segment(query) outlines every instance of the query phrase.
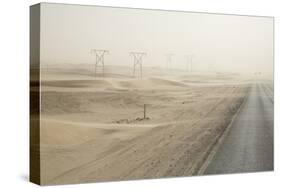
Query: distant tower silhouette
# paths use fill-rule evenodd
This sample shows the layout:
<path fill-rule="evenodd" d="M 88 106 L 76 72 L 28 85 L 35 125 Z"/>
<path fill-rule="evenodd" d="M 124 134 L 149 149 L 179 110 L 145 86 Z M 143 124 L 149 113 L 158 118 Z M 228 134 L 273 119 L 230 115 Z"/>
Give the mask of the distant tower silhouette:
<path fill-rule="evenodd" d="M 140 76 L 142 79 L 143 71 L 142 73 L 142 68 L 143 56 L 147 55 L 146 54 L 145 52 L 130 52 L 130 55 L 133 56 L 133 76 L 136 77 L 136 72 L 137 68 L 139 68 Z"/>
<path fill-rule="evenodd" d="M 110 53 L 109 52 L 108 50 L 94 49 L 93 49 L 92 48 L 91 53 L 94 53 L 95 55 L 95 63 L 94 72 L 94 76 L 97 77 L 98 71 L 98 69 L 101 69 L 103 78 L 104 76 L 104 72 L 105 74 L 104 67 L 104 57 L 106 53 Z"/>
<path fill-rule="evenodd" d="M 170 53 L 165 55 L 166 57 L 166 66 L 167 70 L 170 70 L 171 68 L 173 54 Z"/>
<path fill-rule="evenodd" d="M 184 56 L 186 57 L 186 61 L 187 69 L 188 72 L 192 72 L 193 70 L 193 61 L 194 55 L 191 54 L 189 55 Z"/>

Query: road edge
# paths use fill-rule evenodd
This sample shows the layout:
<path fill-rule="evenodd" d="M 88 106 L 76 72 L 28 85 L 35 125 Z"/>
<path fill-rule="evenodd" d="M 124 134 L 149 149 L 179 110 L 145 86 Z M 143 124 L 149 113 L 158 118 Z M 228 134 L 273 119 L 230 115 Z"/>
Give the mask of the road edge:
<path fill-rule="evenodd" d="M 248 96 L 246 96 L 243 100 L 242 104 L 240 106 L 232 118 L 231 121 L 226 128 L 215 142 L 213 146 L 211 148 L 209 153 L 206 157 L 206 159 L 201 166 L 198 171 L 196 175 L 204 175 L 205 172 L 207 168 L 216 154 L 218 150 L 224 141 L 226 136 L 227 136 L 232 126 L 234 121 L 240 112 L 242 108 L 245 104 L 245 102 L 248 98 Z M 249 90 L 248 92 L 250 92 Z"/>

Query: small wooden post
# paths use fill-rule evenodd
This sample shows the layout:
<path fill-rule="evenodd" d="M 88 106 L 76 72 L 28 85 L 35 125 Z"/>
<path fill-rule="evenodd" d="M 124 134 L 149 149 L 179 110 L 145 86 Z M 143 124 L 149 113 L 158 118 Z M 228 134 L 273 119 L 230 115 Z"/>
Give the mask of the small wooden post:
<path fill-rule="evenodd" d="M 144 104 L 144 119 L 146 119 L 146 104 Z"/>

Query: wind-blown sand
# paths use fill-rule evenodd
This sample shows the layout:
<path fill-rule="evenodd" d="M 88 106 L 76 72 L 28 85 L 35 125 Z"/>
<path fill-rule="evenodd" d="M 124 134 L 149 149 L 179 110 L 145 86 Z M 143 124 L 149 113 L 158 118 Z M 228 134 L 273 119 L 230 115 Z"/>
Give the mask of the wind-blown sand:
<path fill-rule="evenodd" d="M 77 69 L 42 68 L 41 76 L 42 80 L 41 97 L 41 176 L 42 184 L 57 184 L 117 180 L 170 177 L 195 175 L 220 136 L 228 125 L 247 94 L 250 81 L 240 79 L 239 75 L 212 73 L 190 73 L 174 70 L 168 73 L 163 70 L 156 70 L 152 68 L 144 68 L 144 79 L 128 77 L 130 68 L 108 67 L 105 78 L 93 77 L 90 72 Z M 147 119 L 143 118 L 143 104 L 147 105 Z"/>

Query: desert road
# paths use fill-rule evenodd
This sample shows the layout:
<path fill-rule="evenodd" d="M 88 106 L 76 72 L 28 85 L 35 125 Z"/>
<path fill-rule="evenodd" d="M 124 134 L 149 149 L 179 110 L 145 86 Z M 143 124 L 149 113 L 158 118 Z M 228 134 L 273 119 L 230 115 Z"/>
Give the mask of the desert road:
<path fill-rule="evenodd" d="M 213 174 L 236 173 L 244 172 L 265 171 L 273 170 L 273 118 L 274 114 L 273 101 L 273 90 L 265 84 L 261 83 L 255 83 L 252 87 L 247 98 L 246 98 L 224 138 L 213 157 L 208 164 L 203 174 Z"/>

